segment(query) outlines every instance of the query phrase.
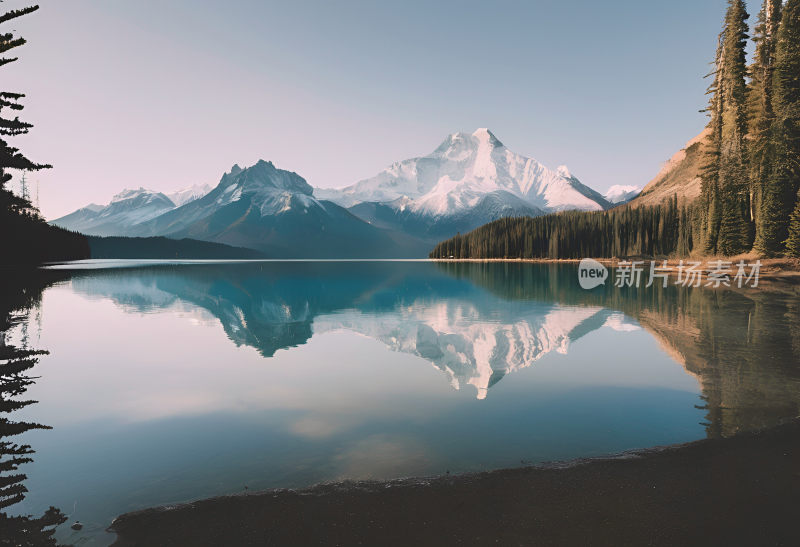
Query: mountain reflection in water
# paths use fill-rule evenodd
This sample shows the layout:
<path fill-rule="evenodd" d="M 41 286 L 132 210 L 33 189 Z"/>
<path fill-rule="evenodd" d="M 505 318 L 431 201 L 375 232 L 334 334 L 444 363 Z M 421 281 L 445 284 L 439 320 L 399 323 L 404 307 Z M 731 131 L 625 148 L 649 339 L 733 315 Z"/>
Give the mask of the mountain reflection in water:
<path fill-rule="evenodd" d="M 610 284 L 591 291 L 581 290 L 575 279 L 575 266 L 507 263 L 277 262 L 238 264 L 210 264 L 110 270 L 75 273 L 72 283 L 76 291 L 89 296 L 108 298 L 129 311 L 148 312 L 180 302 L 196 305 L 216 317 L 233 343 L 255 348 L 265 357 L 272 357 L 277 350 L 304 345 L 314 334 L 345 329 L 379 341 L 392 349 L 424 358 L 445 374 L 455 389 L 473 385 L 479 399 L 486 398 L 489 389 L 509 373 L 531 366 L 549 352 L 567 353 L 571 343 L 604 326 L 625 332 L 645 327 L 677 361 L 700 380 L 708 410 L 708 434 L 725 435 L 769 425 L 800 412 L 800 296 L 760 291 L 690 289 L 685 287 L 617 288 Z"/>
<path fill-rule="evenodd" d="M 489 388 L 509 373 L 529 366 L 549 352 L 567 353 L 570 343 L 603 326 L 625 331 L 639 329 L 620 313 L 597 306 L 567 305 L 544 301 L 500 302 L 494 294 L 462 280 L 455 280 L 427 264 L 404 263 L 400 275 L 396 264 L 381 262 L 366 263 L 284 263 L 230 267 L 224 265 L 196 266 L 178 271 L 156 268 L 141 271 L 118 270 L 72 279 L 75 291 L 89 296 L 109 298 L 127 310 L 145 312 L 167 307 L 179 302 L 191 303 L 209 312 L 220 321 L 227 335 L 235 344 L 254 347 L 265 357 L 272 357 L 277 350 L 303 345 L 315 334 L 345 329 L 378 340 L 393 350 L 420 356 L 445 373 L 455 389 L 472 384 L 482 400 Z"/>

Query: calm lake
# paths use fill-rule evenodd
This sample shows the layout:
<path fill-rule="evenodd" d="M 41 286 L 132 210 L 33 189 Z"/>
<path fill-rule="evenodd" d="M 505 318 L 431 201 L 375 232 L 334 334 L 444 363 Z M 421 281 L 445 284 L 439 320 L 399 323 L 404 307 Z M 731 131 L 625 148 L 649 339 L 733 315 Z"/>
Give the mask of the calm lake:
<path fill-rule="evenodd" d="M 577 265 L 400 262 L 304 262 L 162 263 L 106 261 L 70 265 L 19 281 L 32 299 L 21 322 L 6 333 L 7 341 L 48 352 L 31 372 L 39 377 L 24 396 L 39 402 L 15 413 L 14 418 L 53 426 L 51 430 L 31 430 L 18 439 L 35 448 L 34 462 L 25 465 L 27 498 L 8 510 L 15 514 L 40 514 L 52 504 L 85 525 L 79 533 L 62 526 L 57 537 L 64 542 L 104 545 L 114 540 L 104 530 L 120 512 L 220 495 L 346 479 L 379 479 L 467 472 L 618 453 L 626 450 L 679 443 L 767 426 L 800 414 L 800 298 L 753 289 L 615 288 L 612 283 L 587 292 L 578 286 Z M 0 299 L 20 289 L 3 283 Z"/>

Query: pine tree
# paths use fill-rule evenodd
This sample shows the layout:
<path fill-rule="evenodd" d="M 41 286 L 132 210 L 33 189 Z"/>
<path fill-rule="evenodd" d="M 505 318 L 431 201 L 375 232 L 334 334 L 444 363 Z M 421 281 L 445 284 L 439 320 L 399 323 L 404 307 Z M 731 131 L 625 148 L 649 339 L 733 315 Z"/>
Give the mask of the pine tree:
<path fill-rule="evenodd" d="M 788 247 L 793 244 L 789 229 L 790 219 L 792 224 L 796 223 L 794 216 L 800 190 L 800 0 L 788 0 L 785 4 L 777 41 L 774 80 L 775 121 L 773 125 L 772 137 L 776 143 L 776 150 L 773 174 L 770 183 L 772 192 L 780 201 L 780 217 L 776 232 L 777 240 L 782 242 L 787 252 L 792 252 Z"/>
<path fill-rule="evenodd" d="M 800 80 L 800 1 L 789 0 L 782 9 L 781 22 L 776 37 L 772 85 L 772 105 L 774 114 L 767 138 L 767 160 L 770 166 L 761 206 L 757 249 L 767 256 L 776 256 L 785 251 L 785 242 L 788 236 L 789 220 L 795 204 L 798 188 L 798 155 L 800 151 L 800 139 L 797 134 L 800 123 Z"/>
<path fill-rule="evenodd" d="M 701 174 L 701 180 L 700 213 L 696 220 L 697 225 L 694 231 L 696 239 L 695 246 L 707 254 L 714 254 L 716 251 L 721 209 L 719 202 L 719 173 L 720 153 L 722 138 L 722 72 L 721 68 L 722 50 L 722 34 L 718 39 L 718 44 L 714 64 L 714 70 L 707 76 L 714 76 L 713 80 L 706 93 L 710 95 L 709 104 L 705 111 L 710 118 L 708 126 L 710 130 L 708 145 L 705 149 L 705 156 Z"/>
<path fill-rule="evenodd" d="M 747 72 L 745 47 L 748 39 L 747 12 L 743 0 L 729 0 L 724 29 L 721 36 L 721 65 L 716 68 L 721 71 L 719 95 L 722 120 L 719 159 L 718 185 L 722 210 L 717 249 L 721 254 L 734 255 L 744 251 L 750 244 L 751 227 L 749 221 L 749 184 L 747 178 L 747 164 L 745 139 L 747 131 L 747 110 L 746 105 L 747 93 L 746 80 Z"/>
<path fill-rule="evenodd" d="M 786 241 L 786 254 L 791 257 L 800 258 L 800 194 L 798 194 L 795 208 L 790 218 L 790 222 L 788 230 L 789 235 Z"/>
<path fill-rule="evenodd" d="M 17 115 L 11 116 L 22 110 L 23 106 L 20 102 L 24 95 L 16 92 L 0 91 L 0 214 L 4 214 L 11 210 L 28 209 L 32 207 L 29 201 L 14 196 L 4 186 L 13 178 L 9 170 L 35 171 L 51 167 L 50 165 L 35 163 L 23 155 L 19 150 L 8 143 L 7 138 L 27 133 L 32 128 L 31 124 L 21 121 Z M 10 50 L 26 43 L 24 38 L 16 37 L 11 33 L 0 32 L 0 56 Z M 39 6 L 32 6 L 22 9 L 10 11 L 0 16 L 0 25 L 16 18 L 36 11 Z M 17 57 L 0 57 L 0 66 L 16 61 Z"/>
<path fill-rule="evenodd" d="M 755 248 L 766 255 L 770 251 L 769 246 L 763 237 L 764 233 L 762 206 L 764 192 L 770 175 L 773 157 L 770 136 L 770 129 L 774 120 L 773 97 L 773 80 L 775 53 L 782 6 L 781 0 L 764 0 L 754 31 L 755 55 L 754 62 L 750 68 L 751 83 L 748 91 L 749 113 L 750 117 L 748 129 L 749 136 L 750 188 L 750 219 L 755 225 L 756 233 Z"/>

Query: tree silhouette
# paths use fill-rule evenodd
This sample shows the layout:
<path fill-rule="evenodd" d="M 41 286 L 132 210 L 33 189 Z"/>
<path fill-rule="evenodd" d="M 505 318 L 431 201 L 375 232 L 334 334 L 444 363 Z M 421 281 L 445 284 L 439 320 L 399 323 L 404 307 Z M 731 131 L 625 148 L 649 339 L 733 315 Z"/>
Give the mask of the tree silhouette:
<path fill-rule="evenodd" d="M 37 163 L 27 158 L 20 150 L 9 143 L 9 139 L 26 133 L 32 128 L 31 124 L 20 120 L 18 114 L 23 108 L 21 101 L 24 97 L 23 93 L 0 90 L 0 244 L 0 264 L 32 263 L 53 260 L 88 258 L 90 254 L 87 240 L 83 236 L 47 225 L 27 195 L 17 196 L 5 186 L 12 178 L 12 171 L 30 172 L 50 168 L 47 164 Z M 5 56 L 7 52 L 25 44 L 26 40 L 11 33 L 0 31 L 0 68 L 19 59 Z M 12 10 L 0 15 L 0 26 L 10 21 L 38 10 L 38 6 L 31 6 L 22 9 Z"/>
<path fill-rule="evenodd" d="M 11 180 L 12 176 L 9 170 L 35 171 L 52 167 L 46 164 L 35 163 L 23 155 L 19 150 L 8 143 L 7 138 L 27 133 L 33 126 L 29 123 L 20 120 L 19 116 L 9 117 L 24 108 L 20 101 L 26 95 L 16 92 L 0 91 L 0 192 L 5 191 L 5 184 Z M 0 54 L 4 54 L 10 50 L 25 44 L 26 40 L 11 33 L 0 32 Z M 0 16 L 0 24 L 4 23 L 40 9 L 38 5 L 10 11 Z M 16 61 L 18 57 L 8 57 L 2 56 L 0 60 L 0 67 Z"/>
<path fill-rule="evenodd" d="M 40 517 L 22 516 L 10 516 L 4 511 L 23 500 L 27 491 L 24 482 L 27 476 L 19 471 L 21 466 L 32 461 L 34 450 L 30 445 L 17 443 L 14 439 L 25 432 L 35 429 L 51 429 L 44 425 L 11 419 L 10 414 L 36 402 L 24 398 L 25 391 L 36 379 L 29 374 L 40 357 L 48 352 L 13 345 L 7 341 L 8 331 L 25 320 L 29 309 L 37 302 L 46 283 L 43 276 L 28 272 L 9 273 L 4 280 L 3 291 L 0 295 L 0 529 L 3 535 L 0 544 L 33 546 L 56 545 L 53 535 L 56 527 L 67 520 L 58 508 L 51 507 Z"/>

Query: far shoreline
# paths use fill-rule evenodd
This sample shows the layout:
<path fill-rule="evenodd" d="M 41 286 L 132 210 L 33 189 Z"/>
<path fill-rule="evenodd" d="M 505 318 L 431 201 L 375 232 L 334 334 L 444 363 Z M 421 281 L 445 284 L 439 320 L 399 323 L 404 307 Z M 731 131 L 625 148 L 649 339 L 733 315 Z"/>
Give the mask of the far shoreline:
<path fill-rule="evenodd" d="M 650 262 L 655 262 L 657 266 L 661 266 L 665 260 L 668 268 L 674 270 L 671 274 L 676 275 L 680 263 L 701 262 L 700 268 L 704 276 L 711 270 L 710 264 L 720 261 L 732 263 L 734 268 L 737 263 L 742 260 L 747 264 L 751 264 L 757 261 L 761 261 L 760 281 L 777 282 L 794 285 L 800 285 L 800 259 L 786 258 L 762 258 L 749 254 L 732 257 L 706 256 L 679 258 L 651 257 L 610 258 L 599 258 L 587 257 L 606 266 L 617 267 L 622 263 L 641 262 L 645 268 L 649 268 Z M 534 264 L 579 264 L 583 259 L 522 258 L 429 258 L 430 261 L 438 263 L 487 263 Z"/>

